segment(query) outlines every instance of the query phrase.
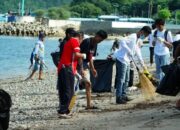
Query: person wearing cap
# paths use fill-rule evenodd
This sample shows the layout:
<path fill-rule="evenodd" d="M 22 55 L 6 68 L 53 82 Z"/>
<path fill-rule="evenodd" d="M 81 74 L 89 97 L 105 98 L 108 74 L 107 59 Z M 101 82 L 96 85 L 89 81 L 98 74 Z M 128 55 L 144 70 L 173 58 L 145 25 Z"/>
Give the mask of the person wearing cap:
<path fill-rule="evenodd" d="M 37 79 L 41 80 L 43 79 L 42 76 L 45 63 L 44 60 L 44 55 L 45 49 L 44 49 L 45 47 L 44 46 L 45 34 L 42 32 L 39 33 L 39 38 L 35 45 L 35 47 L 33 53 L 35 62 L 34 67 L 31 74 L 30 75 L 26 80 L 32 79 L 35 73 L 38 69 L 39 67 L 39 78 Z"/>

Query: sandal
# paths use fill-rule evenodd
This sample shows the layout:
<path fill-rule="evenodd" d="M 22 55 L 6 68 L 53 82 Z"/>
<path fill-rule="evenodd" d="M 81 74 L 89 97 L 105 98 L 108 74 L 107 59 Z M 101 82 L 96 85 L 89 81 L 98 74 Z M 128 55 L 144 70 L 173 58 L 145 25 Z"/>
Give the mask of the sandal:
<path fill-rule="evenodd" d="M 88 107 L 84 108 L 87 110 L 94 109 L 99 109 L 99 108 L 95 106 L 90 106 L 92 107 Z"/>

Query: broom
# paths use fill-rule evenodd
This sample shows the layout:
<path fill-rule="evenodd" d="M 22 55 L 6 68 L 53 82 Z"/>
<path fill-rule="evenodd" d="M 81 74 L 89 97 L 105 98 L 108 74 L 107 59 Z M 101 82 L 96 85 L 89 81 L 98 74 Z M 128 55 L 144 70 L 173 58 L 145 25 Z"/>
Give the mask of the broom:
<path fill-rule="evenodd" d="M 142 93 L 144 96 L 146 100 L 153 100 L 155 96 L 155 88 L 151 81 L 148 79 L 144 73 L 140 71 L 133 57 L 132 60 L 134 63 L 139 75 L 140 88 L 142 92 Z"/>
<path fill-rule="evenodd" d="M 77 101 L 77 96 L 79 89 L 80 80 L 82 79 L 81 75 L 78 73 L 77 72 L 75 76 L 77 80 L 75 80 L 76 82 L 74 88 L 74 95 L 72 97 L 68 108 L 71 113 L 74 111 L 75 111 L 76 108 L 77 110 L 76 106 L 77 108 L 76 104 L 77 105 L 76 99 Z"/>

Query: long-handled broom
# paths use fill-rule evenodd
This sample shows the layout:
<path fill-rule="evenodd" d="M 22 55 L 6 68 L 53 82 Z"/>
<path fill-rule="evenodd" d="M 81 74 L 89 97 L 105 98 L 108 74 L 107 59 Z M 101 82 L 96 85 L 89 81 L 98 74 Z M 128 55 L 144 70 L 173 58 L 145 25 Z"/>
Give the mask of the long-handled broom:
<path fill-rule="evenodd" d="M 140 88 L 142 92 L 142 93 L 144 96 L 146 100 L 153 100 L 155 96 L 155 88 L 151 81 L 149 80 L 143 72 L 141 72 L 136 63 L 133 57 L 132 56 L 132 61 L 133 61 L 135 65 L 139 75 Z"/>

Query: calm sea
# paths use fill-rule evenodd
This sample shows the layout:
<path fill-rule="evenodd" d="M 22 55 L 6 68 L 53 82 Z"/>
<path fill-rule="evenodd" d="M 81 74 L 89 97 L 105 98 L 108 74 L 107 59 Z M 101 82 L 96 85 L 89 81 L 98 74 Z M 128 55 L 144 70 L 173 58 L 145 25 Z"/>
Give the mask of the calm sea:
<path fill-rule="evenodd" d="M 27 76 L 29 72 L 28 68 L 30 64 L 29 57 L 30 59 L 30 55 L 35 43 L 38 39 L 37 38 L 27 37 L 14 37 L 4 36 L 0 36 L 0 79 L 9 78 L 17 76 Z M 52 71 L 52 70 L 56 71 L 56 69 L 53 63 L 51 58 L 50 53 L 56 50 L 58 46 L 58 38 L 46 38 L 45 43 L 45 60 L 47 67 L 48 65 L 48 70 L 45 71 Z M 111 40 L 107 40 L 102 43 L 98 45 L 98 54 L 97 59 L 105 59 L 110 52 L 110 49 L 112 45 L 113 41 Z M 142 50 L 143 56 L 146 57 L 149 55 L 148 45 L 145 45 Z"/>

